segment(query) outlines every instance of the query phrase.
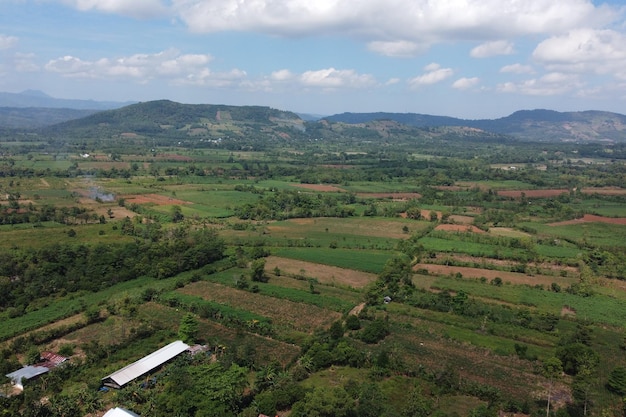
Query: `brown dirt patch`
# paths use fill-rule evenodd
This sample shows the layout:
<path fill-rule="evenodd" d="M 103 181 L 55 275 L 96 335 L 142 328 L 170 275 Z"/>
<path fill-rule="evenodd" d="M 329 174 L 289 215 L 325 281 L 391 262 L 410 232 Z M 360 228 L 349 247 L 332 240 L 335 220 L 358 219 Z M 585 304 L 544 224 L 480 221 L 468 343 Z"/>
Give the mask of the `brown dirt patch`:
<path fill-rule="evenodd" d="M 540 190 L 498 190 L 497 193 L 500 196 L 508 197 L 513 198 L 522 198 L 522 193 L 528 198 L 542 198 L 555 197 L 565 193 L 565 194 L 569 194 L 570 190 L 566 189 L 544 189 Z"/>
<path fill-rule="evenodd" d="M 459 224 L 468 225 L 473 223 L 474 222 L 474 218 L 470 216 L 456 215 L 451 215 L 449 218 L 452 223 Z"/>
<path fill-rule="evenodd" d="M 362 288 L 371 282 L 375 281 L 377 277 L 375 274 L 368 273 L 308 262 L 272 256 L 266 258 L 266 270 L 271 271 L 277 267 L 284 273 L 289 274 L 301 274 L 303 270 L 306 277 L 313 277 L 323 284 L 336 284 L 356 288 Z"/>
<path fill-rule="evenodd" d="M 302 188 L 309 190 L 323 192 L 346 192 L 346 190 L 333 185 L 323 184 L 299 184 L 293 183 L 292 186 Z"/>
<path fill-rule="evenodd" d="M 612 187 L 599 187 L 595 188 L 582 188 L 581 191 L 586 194 L 593 194 L 595 193 L 603 195 L 625 195 L 626 193 L 626 189 L 622 188 Z"/>
<path fill-rule="evenodd" d="M 535 275 L 531 276 L 521 273 L 469 267 L 440 265 L 436 264 L 429 264 L 419 263 L 414 266 L 414 270 L 423 269 L 429 271 L 429 273 L 439 275 L 454 275 L 460 272 L 464 278 L 479 278 L 484 277 L 489 280 L 499 277 L 505 282 L 509 282 L 518 285 L 530 285 L 532 286 L 540 284 L 548 287 L 553 282 L 557 282 L 563 280 L 563 278 L 546 275 Z"/>
<path fill-rule="evenodd" d="M 209 300 L 252 312 L 271 319 L 274 324 L 309 333 L 320 327 L 329 327 L 332 322 L 337 320 L 341 317 L 340 313 L 323 309 L 316 306 L 300 303 L 239 290 L 218 284 L 206 282 L 196 282 L 176 291 L 186 294 L 196 295 Z"/>
<path fill-rule="evenodd" d="M 582 218 L 571 220 L 553 223 L 548 224 L 551 226 L 557 226 L 579 224 L 589 222 L 596 222 L 622 225 L 626 225 L 626 218 L 615 218 L 600 216 L 589 214 L 585 214 Z"/>
<path fill-rule="evenodd" d="M 467 225 L 447 224 L 440 224 L 434 229 L 437 230 L 456 232 L 461 232 L 482 233 L 486 233 L 486 232 L 473 225 Z"/>
<path fill-rule="evenodd" d="M 374 198 L 379 199 L 384 198 L 391 199 L 395 201 L 406 201 L 412 199 L 419 199 L 422 195 L 418 193 L 356 193 L 357 197 L 362 198 Z"/>
<path fill-rule="evenodd" d="M 192 204 L 189 202 L 157 194 L 143 194 L 141 195 L 130 195 L 125 197 L 126 203 L 145 204 L 151 203 L 158 205 L 177 205 Z"/>

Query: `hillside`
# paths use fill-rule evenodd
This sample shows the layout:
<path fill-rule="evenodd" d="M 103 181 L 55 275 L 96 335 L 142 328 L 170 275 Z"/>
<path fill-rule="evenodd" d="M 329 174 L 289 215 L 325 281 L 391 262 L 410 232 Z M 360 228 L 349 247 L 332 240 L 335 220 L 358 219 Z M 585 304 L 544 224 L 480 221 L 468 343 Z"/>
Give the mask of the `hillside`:
<path fill-rule="evenodd" d="M 537 141 L 626 141 L 626 116 L 616 113 L 597 111 L 571 112 L 559 112 L 548 110 L 523 110 L 502 118 L 497 119 L 467 120 L 450 117 L 408 113 L 345 113 L 328 117 L 324 120 L 354 124 L 360 124 L 376 120 L 391 120 L 417 127 L 462 126 L 480 129 L 491 132 L 513 136 L 518 139 Z"/>
<path fill-rule="evenodd" d="M 280 130 L 287 128 L 296 131 L 303 130 L 303 122 L 296 114 L 260 106 L 237 106 L 198 104 L 183 104 L 165 100 L 161 100 L 130 105 L 122 108 L 100 112 L 87 117 L 62 123 L 46 129 L 44 133 L 51 135 L 85 135 L 93 137 L 103 137 L 121 135 L 136 135 L 176 139 L 207 136 L 212 138 L 231 137 L 270 137 L 281 135 Z"/>
<path fill-rule="evenodd" d="M 78 110 L 104 110 L 118 108 L 131 104 L 133 102 L 121 102 L 103 101 L 55 98 L 37 90 L 27 90 L 20 93 L 16 93 L 0 92 L 0 107 L 28 108 L 32 107 L 39 108 L 73 109 Z"/>
<path fill-rule="evenodd" d="M 86 110 L 62 108 L 34 107 L 23 108 L 15 107 L 0 107 L 0 125 L 4 128 L 24 129 L 33 128 L 38 128 L 60 123 L 67 121 L 82 118 L 90 115 L 100 110 Z"/>

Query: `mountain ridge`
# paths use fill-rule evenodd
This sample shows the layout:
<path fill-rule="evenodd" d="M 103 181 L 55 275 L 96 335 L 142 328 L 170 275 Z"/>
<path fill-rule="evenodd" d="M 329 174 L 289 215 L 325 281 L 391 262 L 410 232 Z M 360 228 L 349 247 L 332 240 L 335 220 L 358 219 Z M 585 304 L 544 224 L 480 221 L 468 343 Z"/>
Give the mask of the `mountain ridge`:
<path fill-rule="evenodd" d="M 566 112 L 545 109 L 519 110 L 507 116 L 494 119 L 463 119 L 455 117 L 414 113 L 379 112 L 361 113 L 348 112 L 327 116 L 308 115 L 264 106 L 240 106 L 217 104 L 185 104 L 165 99 L 135 103 L 107 110 L 11 107 L 0 106 L 0 128 L 45 128 L 47 132 L 52 134 L 67 130 L 75 130 L 106 135 L 117 135 L 128 132 L 144 135 L 163 135 L 175 132 L 178 136 L 201 135 L 205 132 L 222 130 L 240 135 L 244 134 L 265 137 L 291 135 L 285 128 L 300 131 L 323 128 L 319 125 L 338 123 L 376 131 L 380 128 L 367 125 L 377 121 L 391 121 L 414 128 L 425 129 L 446 127 L 475 129 L 490 133 L 509 136 L 515 139 L 533 141 L 593 141 L 626 142 L 626 115 L 612 112 L 593 110 Z M 63 100 L 51 98 L 42 92 L 28 90 L 17 95 L 24 98 Z"/>

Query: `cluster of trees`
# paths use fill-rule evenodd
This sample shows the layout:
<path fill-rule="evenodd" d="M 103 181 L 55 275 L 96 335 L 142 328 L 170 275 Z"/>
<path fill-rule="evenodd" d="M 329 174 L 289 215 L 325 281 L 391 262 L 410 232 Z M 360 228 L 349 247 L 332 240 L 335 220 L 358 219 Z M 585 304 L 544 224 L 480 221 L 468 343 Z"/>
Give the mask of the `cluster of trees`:
<path fill-rule="evenodd" d="M 333 195 L 321 194 L 314 195 L 309 193 L 302 193 L 295 191 L 280 191 L 270 195 L 265 195 L 253 204 L 249 203 L 235 208 L 235 215 L 242 219 L 263 220 L 281 220 L 289 218 L 330 217 L 348 217 L 354 215 L 354 209 L 346 204 L 352 204 L 357 200 L 353 194 L 343 193 Z"/>
<path fill-rule="evenodd" d="M 196 269 L 220 259 L 224 256 L 225 244 L 215 231 L 209 229 L 191 230 L 178 228 L 156 241 L 136 241 L 118 244 L 69 245 L 56 244 L 39 249 L 29 248 L 14 252 L 0 254 L 0 308 L 4 309 L 11 308 L 15 315 L 25 312 L 32 301 L 46 296 L 66 294 L 82 290 L 97 291 L 115 284 L 145 275 L 160 278 L 171 277 L 183 271 Z"/>

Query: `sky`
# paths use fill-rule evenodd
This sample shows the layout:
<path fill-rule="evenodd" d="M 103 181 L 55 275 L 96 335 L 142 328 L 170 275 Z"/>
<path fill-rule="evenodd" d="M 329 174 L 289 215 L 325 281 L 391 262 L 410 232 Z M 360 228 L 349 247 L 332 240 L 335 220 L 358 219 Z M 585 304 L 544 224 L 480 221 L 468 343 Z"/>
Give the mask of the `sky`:
<path fill-rule="evenodd" d="M 503 117 L 521 109 L 550 109 L 560 111 L 603 110 L 626 114 L 626 0 L 591 1 L 587 0 L 0 0 L 0 91 L 17 93 L 31 88 L 58 98 L 110 101 L 144 101 L 167 99 L 183 103 L 260 105 L 303 113 L 327 115 L 345 112 L 412 112 L 474 119 Z"/>

